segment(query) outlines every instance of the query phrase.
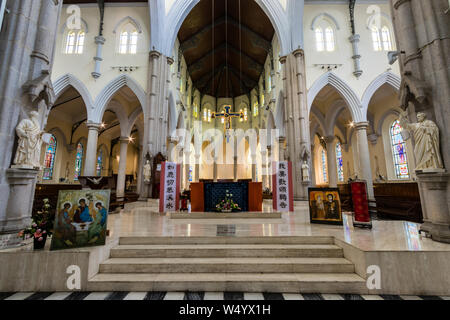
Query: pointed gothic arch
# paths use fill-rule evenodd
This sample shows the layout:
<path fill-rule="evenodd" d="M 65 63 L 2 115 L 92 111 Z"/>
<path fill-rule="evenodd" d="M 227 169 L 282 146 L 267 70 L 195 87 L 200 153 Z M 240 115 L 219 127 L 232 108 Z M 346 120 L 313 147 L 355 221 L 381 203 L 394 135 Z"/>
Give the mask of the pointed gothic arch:
<path fill-rule="evenodd" d="M 380 88 L 382 86 L 385 84 L 388 84 L 398 92 L 400 91 L 401 81 L 400 77 L 396 75 L 391 72 L 385 72 L 374 79 L 367 88 L 363 95 L 362 102 L 363 114 L 367 119 L 367 114 L 370 102 L 372 98 Z"/>
<path fill-rule="evenodd" d="M 56 97 L 55 102 L 69 87 L 73 87 L 81 96 L 86 107 L 86 111 L 89 118 L 93 110 L 95 105 L 91 96 L 86 86 L 77 78 L 71 74 L 65 74 L 56 80 L 53 84 L 54 92 Z"/>
<path fill-rule="evenodd" d="M 145 117 L 146 113 L 146 93 L 138 83 L 133 79 L 125 74 L 123 74 L 118 77 L 110 82 L 100 93 L 97 98 L 95 104 L 95 109 L 92 114 L 92 116 L 89 120 L 95 123 L 100 123 L 106 110 L 109 103 L 115 94 L 122 88 L 126 86 L 135 94 L 139 101 L 143 110 Z"/>
<path fill-rule="evenodd" d="M 357 95 L 351 88 L 347 83 L 338 76 L 332 72 L 327 72 L 317 79 L 311 87 L 308 92 L 308 110 L 311 110 L 312 105 L 315 99 L 320 92 L 326 85 L 330 85 L 337 90 L 337 91 L 342 97 L 346 103 L 350 111 L 352 118 L 354 122 L 360 122 L 365 121 L 365 115 L 361 106 L 361 103 Z"/>

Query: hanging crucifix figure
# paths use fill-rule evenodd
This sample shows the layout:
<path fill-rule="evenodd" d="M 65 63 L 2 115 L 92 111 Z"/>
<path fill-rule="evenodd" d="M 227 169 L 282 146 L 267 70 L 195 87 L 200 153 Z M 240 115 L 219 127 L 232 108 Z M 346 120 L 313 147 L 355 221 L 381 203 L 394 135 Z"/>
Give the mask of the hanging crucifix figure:
<path fill-rule="evenodd" d="M 223 119 L 225 133 L 227 138 L 227 142 L 229 142 L 229 133 L 228 131 L 232 129 L 232 119 L 236 117 L 236 118 L 239 117 L 240 119 L 244 119 L 245 115 L 244 116 L 244 112 L 236 113 L 230 112 L 231 108 L 232 108 L 231 105 L 228 105 L 224 106 L 225 111 L 221 113 L 212 112 L 212 118 L 214 119 L 217 117 L 222 117 Z"/>

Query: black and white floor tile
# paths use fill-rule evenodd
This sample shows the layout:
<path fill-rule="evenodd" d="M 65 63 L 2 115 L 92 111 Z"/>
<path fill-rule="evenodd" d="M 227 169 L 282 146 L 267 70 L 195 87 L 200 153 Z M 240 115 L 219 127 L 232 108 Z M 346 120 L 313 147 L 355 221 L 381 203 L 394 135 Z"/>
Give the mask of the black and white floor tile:
<path fill-rule="evenodd" d="M 347 294 L 301 294 L 287 293 L 283 294 L 279 293 L 254 293 L 232 292 L 134 292 L 38 292 L 0 293 L 0 300 L 186 300 L 190 301 L 213 300 L 268 300 L 272 301 L 277 300 L 450 300 L 450 297 L 436 296 L 410 296 L 388 295 L 369 295 Z"/>

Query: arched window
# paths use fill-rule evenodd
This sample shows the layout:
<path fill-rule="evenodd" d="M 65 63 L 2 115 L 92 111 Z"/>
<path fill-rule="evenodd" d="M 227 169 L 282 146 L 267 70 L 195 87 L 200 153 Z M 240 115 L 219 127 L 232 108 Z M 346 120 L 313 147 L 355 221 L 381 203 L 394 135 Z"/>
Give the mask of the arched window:
<path fill-rule="evenodd" d="M 198 117 L 198 112 L 199 112 L 197 103 L 194 103 L 193 108 L 193 116 L 196 120 Z"/>
<path fill-rule="evenodd" d="M 336 147 L 336 153 L 337 169 L 338 179 L 340 182 L 344 182 L 344 175 L 343 164 L 342 147 L 340 142 L 337 142 Z"/>
<path fill-rule="evenodd" d="M 372 26 L 371 30 L 372 34 L 372 37 L 373 47 L 375 51 L 391 51 L 393 47 L 392 44 L 392 40 L 390 32 L 390 30 L 387 26 L 383 26 L 380 30 L 377 26 Z"/>
<path fill-rule="evenodd" d="M 66 42 L 66 48 L 65 53 L 68 54 L 82 54 L 84 49 L 85 39 L 85 31 L 83 30 L 78 31 L 72 30 L 68 32 Z"/>
<path fill-rule="evenodd" d="M 326 182 L 328 182 L 327 165 L 327 159 L 325 150 L 322 147 L 321 154 L 321 165 L 323 181 Z"/>
<path fill-rule="evenodd" d="M 83 158 L 84 148 L 82 142 L 78 143 L 76 151 L 75 169 L 74 180 L 77 181 L 78 181 L 78 179 L 81 174 Z"/>
<path fill-rule="evenodd" d="M 258 103 L 259 102 L 255 101 L 253 107 L 253 116 L 256 117 L 259 115 L 259 108 Z"/>
<path fill-rule="evenodd" d="M 382 41 L 384 50 L 387 51 L 391 51 L 392 49 L 392 44 L 390 32 L 389 28 L 387 26 L 383 26 L 381 30 Z"/>
<path fill-rule="evenodd" d="M 330 52 L 334 51 L 335 47 L 334 32 L 332 28 L 331 27 L 327 27 L 325 31 L 326 49 L 329 53 Z"/>
<path fill-rule="evenodd" d="M 45 154 L 44 165 L 43 176 L 43 180 L 52 180 L 53 178 L 53 174 L 54 164 L 56 153 L 57 145 L 57 141 L 54 135 L 51 135 L 50 142 L 48 146 Z"/>
<path fill-rule="evenodd" d="M 270 72 L 269 73 L 267 76 L 267 82 L 268 92 L 270 93 L 272 89 L 272 78 Z"/>
<path fill-rule="evenodd" d="M 212 111 L 210 109 L 206 108 L 204 108 L 203 111 L 203 121 L 207 122 L 211 122 L 212 118 Z"/>
<path fill-rule="evenodd" d="M 328 51 L 329 52 L 333 52 L 335 49 L 335 42 L 334 29 L 329 26 L 325 28 L 325 30 L 320 27 L 316 28 L 315 30 L 316 44 L 316 48 L 318 52 Z"/>
<path fill-rule="evenodd" d="M 321 28 L 317 28 L 315 31 L 316 43 L 316 48 L 318 52 L 321 52 L 325 50 L 325 45 L 323 32 Z"/>
<path fill-rule="evenodd" d="M 120 34 L 119 43 L 119 53 L 122 54 L 136 54 L 137 52 L 138 40 L 138 33 L 136 29 L 131 29 L 131 24 L 127 24 Z"/>
<path fill-rule="evenodd" d="M 97 158 L 96 171 L 97 176 L 102 176 L 103 162 L 103 150 L 100 150 Z"/>
<path fill-rule="evenodd" d="M 393 153 L 394 169 L 397 179 L 409 179 L 410 177 L 406 148 L 406 144 L 401 134 L 402 130 L 399 120 L 395 120 L 390 128 L 390 133 L 392 152 Z"/>

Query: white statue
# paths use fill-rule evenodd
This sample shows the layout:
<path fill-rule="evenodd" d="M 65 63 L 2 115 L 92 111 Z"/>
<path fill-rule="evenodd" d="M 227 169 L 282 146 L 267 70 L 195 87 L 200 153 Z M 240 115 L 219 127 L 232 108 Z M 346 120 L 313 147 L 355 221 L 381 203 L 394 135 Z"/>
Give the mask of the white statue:
<path fill-rule="evenodd" d="M 40 153 L 43 140 L 42 138 L 44 133 L 41 129 L 39 118 L 39 113 L 33 110 L 30 114 L 30 119 L 23 119 L 16 128 L 16 132 L 19 138 L 18 146 L 14 160 L 14 168 L 26 168 L 30 169 L 35 168 L 40 168 Z"/>
<path fill-rule="evenodd" d="M 309 165 L 308 165 L 307 161 L 304 161 L 302 167 L 302 178 L 304 182 L 306 182 L 310 181 Z"/>
<path fill-rule="evenodd" d="M 144 181 L 147 183 L 149 183 L 151 182 L 152 174 L 152 168 L 149 160 L 147 160 L 146 163 L 143 168 Z"/>
<path fill-rule="evenodd" d="M 444 168 L 440 152 L 439 139 L 439 129 L 433 121 L 427 119 L 426 114 L 422 113 L 417 114 L 418 123 L 410 123 L 406 116 L 407 116 L 406 112 L 402 112 L 400 116 L 400 122 L 403 128 L 409 131 L 413 134 L 415 142 L 415 147 L 414 151 L 417 163 L 416 170 L 441 170 Z"/>

